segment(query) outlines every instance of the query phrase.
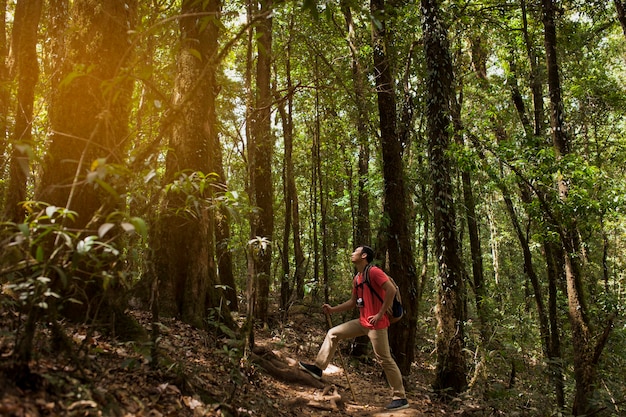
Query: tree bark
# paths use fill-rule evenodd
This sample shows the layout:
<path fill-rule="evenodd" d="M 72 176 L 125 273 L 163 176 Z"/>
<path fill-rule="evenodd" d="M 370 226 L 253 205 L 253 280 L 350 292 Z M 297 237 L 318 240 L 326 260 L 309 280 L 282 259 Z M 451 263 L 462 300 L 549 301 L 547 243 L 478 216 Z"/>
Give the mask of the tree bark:
<path fill-rule="evenodd" d="M 626 36 L 626 8 L 624 7 L 624 3 L 620 0 L 614 0 L 614 2 L 617 14 L 618 20 L 619 21 L 625 36 Z"/>
<path fill-rule="evenodd" d="M 480 322 L 480 330 L 483 341 L 487 340 L 490 333 L 488 316 L 484 304 L 486 297 L 484 270 L 478 223 L 476 215 L 476 205 L 472 187 L 471 173 L 467 167 L 461 167 L 461 182 L 463 197 L 463 207 L 465 207 L 465 216 L 468 230 L 470 246 L 470 253 L 472 265 L 472 286 L 474 290 L 476 309 Z M 451 95 L 451 113 L 454 129 L 454 138 L 457 145 L 461 147 L 465 147 L 465 139 L 463 135 L 464 128 L 461 118 L 462 101 Z M 484 76 L 480 74 L 478 76 L 486 81 L 486 72 Z M 462 84 L 458 87 L 462 92 Z M 479 70 L 482 65 L 477 63 Z"/>
<path fill-rule="evenodd" d="M 12 149 L 11 154 L 9 184 L 5 202 L 5 218 L 11 221 L 20 222 L 24 219 L 25 211 L 20 207 L 20 203 L 26 200 L 27 179 L 30 174 L 30 156 L 34 154 L 34 144 L 32 140 L 32 127 L 35 89 L 39 76 L 39 65 L 37 55 L 37 35 L 42 8 L 42 0 L 26 1 L 22 0 L 17 2 L 13 29 L 12 44 L 12 58 L 18 80 L 17 107 L 15 113 L 15 125 L 12 137 Z"/>
<path fill-rule="evenodd" d="M 605 342 L 593 345 L 592 334 L 582 282 L 582 268 L 580 264 L 581 246 L 577 229 L 577 219 L 565 214 L 561 220 L 562 224 L 558 226 L 562 245 L 561 249 L 567 288 L 567 294 L 574 355 L 574 372 L 576 383 L 572 411 L 573 415 L 583 415 L 593 411 L 592 399 L 597 370 L 597 362 Z M 557 51 L 557 43 L 555 5 L 553 0 L 542 0 L 542 10 L 544 29 L 544 39 L 550 101 L 550 115 L 553 144 L 557 159 L 565 158 L 571 151 L 571 141 L 564 118 Z M 569 174 L 565 171 L 557 182 L 559 197 L 562 203 L 567 207 L 569 190 Z"/>
<path fill-rule="evenodd" d="M 101 1 L 81 0 L 73 3 L 71 11 L 73 24 L 63 42 L 65 46 L 65 56 L 55 58 L 61 61 L 59 69 L 63 77 L 74 76 L 68 84 L 55 89 L 51 98 L 49 116 L 51 127 L 50 142 L 44 160 L 41 178 L 36 195 L 36 199 L 76 211 L 80 217 L 72 226 L 80 229 L 86 226 L 100 209 L 103 216 L 121 204 L 110 195 L 96 188 L 90 179 L 94 174 L 94 161 L 103 160 L 107 163 L 120 163 L 124 161 L 128 135 L 129 108 L 132 91 L 132 80 L 120 72 L 129 58 L 129 27 L 134 27 L 134 14 L 136 7 L 134 2 L 125 5 L 113 0 Z M 115 88 L 104 89 L 102 83 L 108 83 Z M 121 192 L 124 184 L 115 184 Z"/>
<path fill-rule="evenodd" d="M 357 122 L 358 174 L 356 220 L 353 237 L 353 244 L 355 248 L 363 244 L 370 245 L 372 240 L 371 228 L 369 216 L 370 205 L 369 200 L 369 193 L 367 189 L 367 182 L 369 174 L 369 160 L 370 156 L 369 137 L 369 123 L 366 110 L 367 104 L 365 97 L 365 83 L 363 70 L 359 60 L 359 55 L 351 9 L 345 0 L 341 0 L 341 8 L 346 26 L 346 40 L 350 53 L 352 78 Z"/>
<path fill-rule="evenodd" d="M 546 271 L 548 282 L 548 302 L 547 319 L 543 319 L 540 313 L 540 328 L 548 363 L 548 372 L 555 389 L 556 405 L 563 410 L 565 402 L 563 370 L 560 342 L 560 333 L 557 314 L 557 282 L 561 280 L 562 262 L 555 254 L 554 243 L 543 238 L 544 256 L 546 263 Z M 531 125 L 530 119 L 527 115 L 522 95 L 518 88 L 515 75 L 517 71 L 514 57 L 510 64 L 512 76 L 508 83 L 511 87 L 512 99 L 525 131 L 526 145 L 537 152 L 541 151 L 545 146 L 544 133 L 545 129 L 542 79 L 537 57 L 528 28 L 526 6 L 525 0 L 520 0 L 523 25 L 522 32 L 528 61 L 531 69 L 530 74 L 530 83 L 533 99 L 534 124 Z M 535 293 L 537 293 L 536 275 L 526 239 L 518 225 L 516 232 L 523 248 L 525 268 L 533 286 Z M 526 204 L 530 204 L 532 197 L 528 186 L 520 181 L 518 185 L 521 199 Z M 535 297 L 539 313 L 546 310 L 539 298 Z M 511 203 L 506 202 L 511 219 L 515 217 Z"/>
<path fill-rule="evenodd" d="M 426 111 L 427 115 L 428 148 L 433 187 L 435 250 L 439 266 L 439 297 L 437 307 L 437 368 L 433 388 L 440 393 L 457 394 L 467 387 L 466 363 L 463 351 L 464 345 L 464 308 L 463 304 L 464 286 L 461 261 L 459 255 L 459 243 L 457 239 L 455 213 L 450 172 L 451 164 L 446 154 L 450 145 L 449 131 L 451 116 L 450 104 L 452 95 L 450 88 L 454 85 L 452 66 L 447 37 L 447 31 L 440 20 L 440 6 L 438 0 L 421 0 L 424 46 L 428 77 L 425 84 L 429 86 Z"/>
<path fill-rule="evenodd" d="M 175 181 L 203 181 L 204 174 L 214 171 L 219 165 L 215 162 L 218 156 L 215 111 L 215 100 L 217 88 L 215 84 L 215 58 L 218 44 L 220 1 L 214 0 L 203 5 L 193 0 L 185 0 L 182 5 L 180 22 L 181 44 L 177 59 L 178 72 L 176 81 L 174 106 L 179 116 L 174 124 L 166 161 L 166 179 L 168 183 Z M 159 302 L 164 313 L 180 317 L 186 322 L 198 327 L 204 327 L 208 308 L 220 306 L 215 260 L 215 213 L 208 208 L 205 202 L 213 196 L 210 186 L 190 196 L 182 192 L 170 191 L 165 195 L 164 208 L 155 253 L 160 283 Z M 198 203 L 192 207 L 186 207 L 188 196 Z M 179 213 L 190 212 L 187 216 Z"/>
<path fill-rule="evenodd" d="M 356 200 L 356 210 L 354 209 L 355 203 L 351 194 L 351 207 L 353 207 L 353 239 L 352 246 L 355 248 L 362 245 L 372 245 L 372 236 L 369 212 L 370 208 L 370 201 L 368 187 L 370 150 L 369 139 L 369 122 L 366 110 L 367 106 L 365 86 L 365 76 L 359 58 L 359 53 L 351 7 L 346 1 L 341 0 L 341 8 L 345 23 L 347 45 L 350 53 L 351 70 L 357 123 L 357 138 L 358 154 Z M 368 336 L 362 336 L 355 339 L 350 354 L 356 357 L 365 356 L 369 340 Z M 350 174 L 350 190 L 354 189 L 352 182 L 353 175 Z"/>
<path fill-rule="evenodd" d="M 10 93 L 10 80 L 7 62 L 8 53 L 7 34 L 7 0 L 0 0 L 0 12 L 2 19 L 0 22 L 0 172 L 5 178 L 6 166 L 6 161 L 5 154 L 8 143 L 8 133 L 9 123 L 8 125 L 11 94 Z M 4 196 L 5 190 L 0 188 L 0 195 Z M 7 201 L 3 199 L 3 204 Z"/>
<path fill-rule="evenodd" d="M 256 26 L 257 42 L 256 95 L 256 101 L 253 118 L 253 139 L 255 143 L 253 156 L 254 181 L 252 185 L 255 196 L 256 204 L 260 211 L 253 225 L 253 236 L 265 238 L 272 242 L 274 225 L 272 168 L 273 143 L 271 129 L 271 114 L 272 96 L 270 87 L 272 51 L 272 20 L 273 0 L 262 0 L 260 11 L 262 18 Z M 271 269 L 271 245 L 255 258 L 258 287 L 256 316 L 261 322 L 266 323 L 268 318 Z"/>
<path fill-rule="evenodd" d="M 408 375 L 414 358 L 414 347 L 417 323 L 417 273 L 413 257 L 412 240 L 409 233 L 407 211 L 408 202 L 404 176 L 404 164 L 402 158 L 403 149 L 397 131 L 397 123 L 396 102 L 391 63 L 388 48 L 389 35 L 386 30 L 385 17 L 385 0 L 371 0 L 370 5 L 373 20 L 371 24 L 372 33 L 373 57 L 378 106 L 383 164 L 384 192 L 384 215 L 389 221 L 386 231 L 389 265 L 389 273 L 396 281 L 400 289 L 405 310 L 405 318 L 390 329 L 390 345 L 399 368 L 404 375 Z"/>
<path fill-rule="evenodd" d="M 302 300 L 304 296 L 304 283 L 305 273 L 304 266 L 305 260 L 300 237 L 301 233 L 298 198 L 294 174 L 293 153 L 293 102 L 294 88 L 291 73 L 291 38 L 287 45 L 286 70 L 287 88 L 287 95 L 284 100 L 278 97 L 279 104 L 278 109 L 282 118 L 284 137 L 284 158 L 283 181 L 285 200 L 285 228 L 283 236 L 283 279 L 281 283 L 281 300 L 282 306 L 286 311 L 291 300 Z M 293 245 L 295 268 L 292 281 L 290 278 L 290 237 L 293 237 Z M 293 15 L 289 27 L 289 33 L 293 33 Z"/>

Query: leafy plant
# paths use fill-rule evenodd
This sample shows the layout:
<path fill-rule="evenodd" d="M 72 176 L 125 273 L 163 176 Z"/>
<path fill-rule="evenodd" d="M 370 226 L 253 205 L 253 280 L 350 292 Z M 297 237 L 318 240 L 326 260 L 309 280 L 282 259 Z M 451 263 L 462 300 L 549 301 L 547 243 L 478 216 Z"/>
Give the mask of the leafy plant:
<path fill-rule="evenodd" d="M 85 230 L 70 229 L 70 225 L 77 217 L 77 212 L 40 202 L 28 202 L 23 205 L 28 214 L 22 223 L 4 222 L 0 224 L 0 240 L 3 248 L 0 257 L 0 280 L 2 287 L 0 306 L 16 313 L 15 336 L 15 362 L 18 369 L 28 375 L 28 364 L 33 354 L 33 343 L 37 323 L 45 321 L 56 322 L 58 312 L 63 305 L 89 303 L 90 299 L 85 290 L 85 282 L 95 283 L 105 291 L 115 279 L 121 256 L 117 241 L 121 235 L 137 232 L 143 237 L 147 233 L 145 223 L 139 218 L 126 219 L 120 212 L 109 217 L 116 222 L 105 222 L 94 235 Z M 117 234 L 111 233 L 115 229 L 119 230 Z"/>

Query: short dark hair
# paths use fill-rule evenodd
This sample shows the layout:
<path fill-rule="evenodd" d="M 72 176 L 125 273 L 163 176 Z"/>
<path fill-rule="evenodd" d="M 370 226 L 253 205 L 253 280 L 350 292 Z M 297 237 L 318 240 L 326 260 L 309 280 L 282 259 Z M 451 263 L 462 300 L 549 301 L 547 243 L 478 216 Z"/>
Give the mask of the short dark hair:
<path fill-rule="evenodd" d="M 374 251 L 370 246 L 364 245 L 359 246 L 362 248 L 362 253 L 364 253 L 367 255 L 366 258 L 367 262 L 370 263 L 373 261 L 374 257 Z"/>

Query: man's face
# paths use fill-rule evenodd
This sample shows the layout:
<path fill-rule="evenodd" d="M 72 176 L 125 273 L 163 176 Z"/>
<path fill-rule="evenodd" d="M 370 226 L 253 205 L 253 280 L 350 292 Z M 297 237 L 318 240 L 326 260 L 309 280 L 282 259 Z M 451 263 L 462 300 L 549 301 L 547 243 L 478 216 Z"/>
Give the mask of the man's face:
<path fill-rule="evenodd" d="M 351 260 L 354 264 L 355 263 L 361 260 L 365 254 L 362 253 L 362 247 L 357 247 L 354 251 L 351 256 Z"/>

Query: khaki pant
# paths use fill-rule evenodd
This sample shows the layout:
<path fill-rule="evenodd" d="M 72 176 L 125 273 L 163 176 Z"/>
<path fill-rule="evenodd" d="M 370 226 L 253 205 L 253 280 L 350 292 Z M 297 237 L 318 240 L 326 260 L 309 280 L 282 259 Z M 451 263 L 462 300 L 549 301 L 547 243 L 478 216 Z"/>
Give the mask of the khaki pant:
<path fill-rule="evenodd" d="M 355 338 L 359 336 L 367 335 L 371 342 L 376 357 L 381 363 L 387 379 L 393 391 L 393 399 L 401 399 L 405 398 L 405 392 L 400 371 L 390 352 L 387 329 L 371 330 L 366 328 L 361 325 L 359 319 L 355 319 L 331 328 L 328 332 L 317 356 L 315 363 L 322 370 L 326 369 L 332 359 L 337 348 L 340 340 Z"/>

